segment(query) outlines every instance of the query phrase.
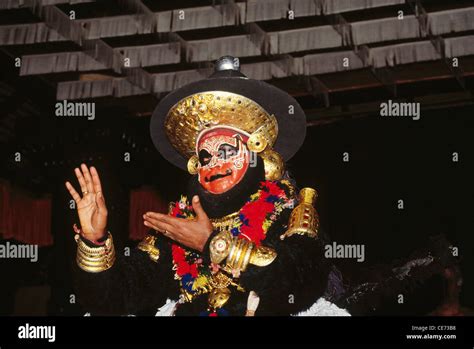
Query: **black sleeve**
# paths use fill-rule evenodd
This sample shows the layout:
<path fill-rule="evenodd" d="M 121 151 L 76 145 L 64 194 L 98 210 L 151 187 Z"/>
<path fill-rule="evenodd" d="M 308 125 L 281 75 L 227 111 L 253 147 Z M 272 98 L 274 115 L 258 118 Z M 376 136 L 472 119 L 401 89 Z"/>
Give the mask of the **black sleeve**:
<path fill-rule="evenodd" d="M 331 264 L 324 256 L 324 249 L 320 240 L 298 235 L 294 235 L 283 240 L 279 236 L 285 232 L 291 209 L 286 209 L 280 216 L 278 221 L 274 223 L 267 233 L 266 239 L 261 242 L 263 246 L 272 247 L 277 253 L 277 257 L 269 266 L 261 267 L 250 265 L 240 278 L 241 284 L 248 292 L 252 290 L 256 292 L 261 299 L 257 311 L 257 315 L 291 315 L 307 309 L 325 292 Z"/>
<path fill-rule="evenodd" d="M 164 304 L 167 298 L 176 298 L 178 292 L 172 288 L 175 286 L 172 268 L 171 248 L 167 239 L 159 235 L 154 245 L 160 249 L 160 257 L 157 262 L 151 260 L 147 253 L 137 248 L 132 249 L 129 256 L 125 256 L 123 251 L 116 250 L 116 261 L 110 269 L 99 273 L 90 273 L 80 269 L 74 261 L 74 277 L 76 294 L 84 312 L 89 312 L 93 315 L 132 315 L 147 314 L 154 315 L 158 308 Z"/>

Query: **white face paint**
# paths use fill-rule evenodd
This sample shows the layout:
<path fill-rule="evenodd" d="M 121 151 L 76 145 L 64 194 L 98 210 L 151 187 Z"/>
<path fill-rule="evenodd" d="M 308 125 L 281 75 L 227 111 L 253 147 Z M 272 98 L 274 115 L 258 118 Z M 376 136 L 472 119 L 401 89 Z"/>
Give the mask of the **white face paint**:
<path fill-rule="evenodd" d="M 233 167 L 238 170 L 242 169 L 245 159 L 248 154 L 248 149 L 243 143 L 238 134 L 232 136 L 221 135 L 208 138 L 201 143 L 198 148 L 198 154 L 200 159 L 199 168 L 204 168 L 209 169 L 218 166 L 222 166 L 228 163 L 233 163 Z"/>

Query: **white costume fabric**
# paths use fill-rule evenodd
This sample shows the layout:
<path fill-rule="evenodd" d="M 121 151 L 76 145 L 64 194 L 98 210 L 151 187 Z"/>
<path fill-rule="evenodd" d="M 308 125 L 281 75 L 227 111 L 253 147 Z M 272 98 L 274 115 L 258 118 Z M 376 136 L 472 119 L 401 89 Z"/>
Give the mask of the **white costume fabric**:
<path fill-rule="evenodd" d="M 307 310 L 294 315 L 292 316 L 351 316 L 347 310 L 338 307 L 334 304 L 321 297 Z M 173 300 L 167 299 L 166 303 L 161 307 L 158 310 L 155 316 L 173 316 L 177 306 L 178 302 Z"/>

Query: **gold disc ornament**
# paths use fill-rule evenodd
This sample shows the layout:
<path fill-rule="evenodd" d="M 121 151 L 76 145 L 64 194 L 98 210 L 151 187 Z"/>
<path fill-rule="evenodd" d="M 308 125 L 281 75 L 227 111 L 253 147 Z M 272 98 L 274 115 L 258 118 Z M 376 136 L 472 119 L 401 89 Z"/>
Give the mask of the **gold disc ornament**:
<path fill-rule="evenodd" d="M 260 133 L 253 133 L 249 138 L 247 142 L 247 146 L 249 150 L 253 152 L 258 153 L 262 152 L 266 147 L 268 143 L 266 138 Z"/>
<path fill-rule="evenodd" d="M 187 169 L 190 174 L 193 175 L 197 174 L 199 167 L 199 160 L 197 156 L 195 155 L 194 155 L 190 157 L 187 164 Z"/>

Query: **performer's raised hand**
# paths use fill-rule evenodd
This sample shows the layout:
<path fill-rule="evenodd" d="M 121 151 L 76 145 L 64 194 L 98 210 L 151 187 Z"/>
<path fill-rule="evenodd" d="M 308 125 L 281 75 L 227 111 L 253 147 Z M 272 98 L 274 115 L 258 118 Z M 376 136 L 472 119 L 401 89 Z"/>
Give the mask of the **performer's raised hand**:
<path fill-rule="evenodd" d="M 80 185 L 82 197 L 79 195 L 69 181 L 65 183 L 67 189 L 76 203 L 83 236 L 87 239 L 95 243 L 104 236 L 107 222 L 107 210 L 102 192 L 100 180 L 97 170 L 93 167 L 89 169 L 85 164 L 81 164 L 80 169 L 75 167 L 75 173 Z"/>
<path fill-rule="evenodd" d="M 144 221 L 144 225 L 160 232 L 166 236 L 188 247 L 202 252 L 207 241 L 213 230 L 212 224 L 202 207 L 197 195 L 193 197 L 192 204 L 196 217 L 193 219 L 178 218 L 163 214 L 154 212 L 148 212 L 143 215 Z"/>

